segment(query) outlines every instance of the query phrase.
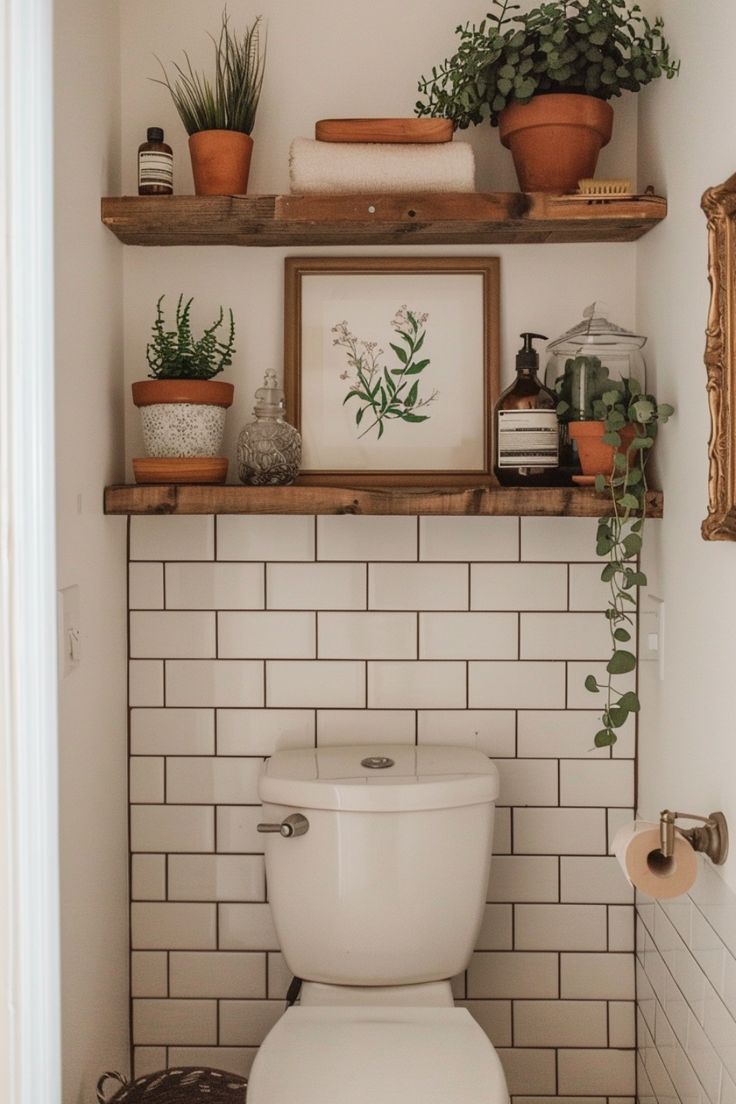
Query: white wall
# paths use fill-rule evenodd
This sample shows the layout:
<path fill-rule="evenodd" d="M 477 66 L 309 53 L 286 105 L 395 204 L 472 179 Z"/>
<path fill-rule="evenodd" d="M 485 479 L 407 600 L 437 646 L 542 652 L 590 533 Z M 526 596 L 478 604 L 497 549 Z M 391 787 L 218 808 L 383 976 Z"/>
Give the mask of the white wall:
<path fill-rule="evenodd" d="M 121 247 L 99 222 L 99 196 L 119 191 L 119 51 L 118 4 L 113 0 L 57 0 L 55 17 L 56 179 L 56 283 L 58 586 L 80 585 L 83 662 L 60 683 L 60 833 L 61 867 L 64 1099 L 67 1104 L 93 1100 L 95 1080 L 105 1069 L 127 1069 L 127 879 L 125 623 L 125 522 L 102 516 L 102 487 L 122 476 L 121 325 L 122 272 Z"/>
<path fill-rule="evenodd" d="M 439 0 L 430 6 L 421 0 L 378 0 L 368 8 L 357 0 L 319 0 L 310 4 L 288 4 L 281 0 L 266 0 L 253 6 L 243 3 L 229 5 L 234 24 L 241 28 L 261 11 L 268 21 L 269 35 L 266 77 L 254 138 L 256 143 L 250 191 L 265 193 L 288 191 L 288 148 L 294 136 L 313 136 L 314 121 L 321 117 L 412 114 L 418 77 L 455 49 L 454 27 L 463 19 L 479 17 L 475 0 Z M 264 369 L 282 365 L 283 250 L 209 248 L 147 249 L 125 249 L 125 348 L 127 457 L 142 455 L 138 415 L 129 397 L 129 383 L 146 375 L 145 351 L 157 297 L 165 291 L 171 307 L 180 291 L 195 295 L 196 319 L 204 325 L 216 314 L 219 303 L 234 307 L 238 352 L 228 377 L 236 383 L 236 400 L 228 419 L 226 446 L 231 457 L 230 481 L 236 479 L 232 461 L 237 430 L 250 415 L 253 389 L 261 384 Z M 519 331 L 532 329 L 555 337 L 579 319 L 582 308 L 595 296 L 609 301 L 614 317 L 626 325 L 634 323 L 634 245 L 478 248 L 474 249 L 424 248 L 421 254 L 488 253 L 502 256 L 502 351 L 505 377 L 512 371 Z M 221 0 L 184 5 L 177 0 L 127 0 L 122 6 L 122 105 L 123 192 L 136 193 L 136 151 L 148 125 L 162 125 L 175 151 L 175 191 L 193 192 L 185 132 L 165 89 L 148 81 L 159 73 L 154 56 L 181 61 L 181 50 L 188 50 L 195 66 L 209 66 L 211 48 L 205 32 L 219 29 Z M 476 148 L 480 190 L 516 190 L 511 158 L 488 126 L 460 134 Z M 634 172 L 636 159 L 636 100 L 632 97 L 618 101 L 616 135 L 599 163 L 604 176 Z M 392 249 L 362 249 L 349 253 L 390 254 Z M 326 254 L 336 250 L 313 248 L 289 253 Z"/>
<path fill-rule="evenodd" d="M 652 337 L 647 352 L 660 399 L 673 402 L 678 412 L 658 443 L 658 466 L 666 498 L 665 517 L 650 545 L 646 565 L 650 578 L 649 593 L 665 600 L 666 616 L 664 681 L 659 682 L 654 664 L 642 667 L 643 706 L 640 747 L 640 809 L 648 816 L 667 806 L 701 814 L 721 807 L 736 828 L 736 749 L 732 698 L 736 653 L 733 619 L 736 615 L 736 547 L 730 543 L 703 543 L 699 530 L 707 505 L 707 445 L 710 428 L 703 357 L 708 298 L 706 222 L 699 203 L 705 189 L 726 179 L 736 168 L 732 107 L 736 90 L 736 72 L 728 62 L 728 45 L 736 34 L 736 9 L 730 0 L 713 0 L 706 8 L 686 0 L 661 0 L 653 7 L 663 13 L 675 54 L 682 57 L 682 73 L 676 81 L 658 83 L 640 95 L 640 180 L 654 184 L 669 197 L 669 219 L 638 245 L 638 326 Z M 736 886 L 736 861 L 732 857 L 725 869 L 726 880 Z"/>

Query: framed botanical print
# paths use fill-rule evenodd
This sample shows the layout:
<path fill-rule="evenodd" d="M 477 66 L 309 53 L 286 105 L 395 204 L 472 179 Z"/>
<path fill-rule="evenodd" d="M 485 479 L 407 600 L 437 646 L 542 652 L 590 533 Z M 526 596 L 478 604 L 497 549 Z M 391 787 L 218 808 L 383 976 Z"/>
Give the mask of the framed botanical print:
<path fill-rule="evenodd" d="M 471 486 L 489 480 L 492 472 L 492 410 L 498 393 L 499 327 L 499 262 L 498 258 L 320 257 L 286 259 L 285 328 L 285 385 L 288 419 L 299 428 L 303 439 L 302 482 L 366 486 Z"/>

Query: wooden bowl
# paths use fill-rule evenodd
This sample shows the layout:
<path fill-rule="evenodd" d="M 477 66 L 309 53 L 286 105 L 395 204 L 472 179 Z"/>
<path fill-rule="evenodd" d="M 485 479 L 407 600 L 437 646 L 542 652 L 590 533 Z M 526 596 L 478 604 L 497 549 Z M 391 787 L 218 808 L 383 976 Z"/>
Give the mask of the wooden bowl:
<path fill-rule="evenodd" d="M 453 126 L 450 120 L 438 118 L 417 119 L 413 118 L 363 118 L 361 119 L 328 119 L 317 121 L 315 128 L 315 138 L 322 142 L 344 143 L 432 144 L 451 142 L 453 135 Z"/>

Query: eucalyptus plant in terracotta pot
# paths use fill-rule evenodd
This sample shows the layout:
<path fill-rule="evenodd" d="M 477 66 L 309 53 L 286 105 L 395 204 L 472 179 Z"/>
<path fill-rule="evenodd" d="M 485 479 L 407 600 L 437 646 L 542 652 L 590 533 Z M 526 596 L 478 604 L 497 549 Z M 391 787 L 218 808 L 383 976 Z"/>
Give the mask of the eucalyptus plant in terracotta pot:
<path fill-rule="evenodd" d="M 609 586 L 609 601 L 605 613 L 611 637 L 611 652 L 604 681 L 589 673 L 584 686 L 592 694 L 604 694 L 599 727 L 594 737 L 595 747 L 611 747 L 617 740 L 616 733 L 641 706 L 635 690 L 618 690 L 617 679 L 635 670 L 638 663 L 631 644 L 635 636 L 636 590 L 648 582 L 638 563 L 643 544 L 648 488 L 646 469 L 660 426 L 675 412 L 668 404 L 659 404 L 652 394 L 644 394 L 635 378 L 609 382 L 600 395 L 592 399 L 592 418 L 569 422 L 569 428 L 580 449 L 581 438 L 573 433 L 574 427 L 594 427 L 607 456 L 600 469 L 592 478 L 597 493 L 610 495 L 611 512 L 599 519 L 596 535 L 596 554 L 606 560 L 600 579 Z M 567 362 L 565 375 L 569 378 L 575 369 L 575 361 L 598 361 L 590 369 L 602 367 L 597 357 L 578 357 Z M 561 399 L 557 409 L 562 420 L 568 417 L 573 409 L 567 399 Z"/>
<path fill-rule="evenodd" d="M 214 79 L 195 71 L 186 51 L 184 67 L 174 63 L 175 75 L 171 80 L 159 58 L 164 80 L 156 81 L 167 88 L 189 136 L 189 144 L 196 195 L 246 194 L 253 146 L 252 134 L 263 81 L 265 56 L 260 43 L 260 15 L 240 36 L 230 28 L 229 17 L 225 8 L 218 40 L 211 36 L 214 47 Z"/>
<path fill-rule="evenodd" d="M 661 17 L 649 22 L 637 4 L 624 0 L 549 0 L 525 12 L 508 0 L 493 0 L 493 10 L 479 23 L 457 27 L 460 43 L 456 54 L 433 69 L 431 77 L 420 79 L 419 90 L 425 98 L 416 104 L 416 114 L 448 117 L 460 130 L 487 120 L 499 127 L 502 144 L 510 148 L 522 192 L 570 193 L 576 190 L 580 179 L 594 176 L 599 151 L 611 138 L 614 114 L 608 101 L 627 90 L 635 92 L 659 76 L 675 77 L 680 65 L 671 59 Z"/>
<path fill-rule="evenodd" d="M 133 402 L 140 408 L 145 449 L 149 460 L 133 460 L 134 471 L 139 482 L 224 482 L 228 464 L 227 459 L 219 456 L 223 441 L 226 409 L 233 403 L 234 384 L 215 380 L 216 376 L 232 363 L 235 331 L 232 310 L 228 312 L 229 324 L 222 338 L 219 334 L 226 321 L 222 306 L 216 320 L 196 340 L 192 333 L 190 316 L 193 299 L 186 300 L 180 294 L 176 308 L 175 327 L 167 330 L 162 307 L 164 295 L 158 299 L 151 340 L 147 347 L 149 378 L 132 384 Z"/>

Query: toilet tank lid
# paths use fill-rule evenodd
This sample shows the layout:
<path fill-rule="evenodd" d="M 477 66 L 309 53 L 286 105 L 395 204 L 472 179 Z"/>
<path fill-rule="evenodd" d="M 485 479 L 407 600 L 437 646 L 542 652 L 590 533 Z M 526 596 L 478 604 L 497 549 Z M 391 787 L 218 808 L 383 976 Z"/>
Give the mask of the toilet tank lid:
<path fill-rule="evenodd" d="M 259 797 L 263 802 L 303 808 L 377 812 L 422 810 L 457 807 L 495 802 L 499 788 L 497 769 L 485 754 L 474 748 L 450 746 L 374 745 L 328 746 L 277 751 L 265 764 L 259 780 Z"/>

